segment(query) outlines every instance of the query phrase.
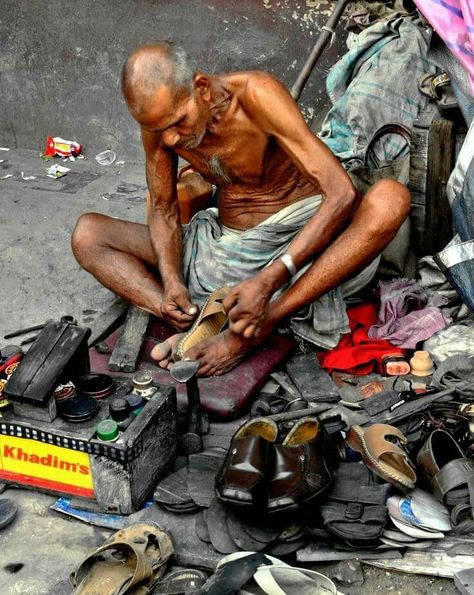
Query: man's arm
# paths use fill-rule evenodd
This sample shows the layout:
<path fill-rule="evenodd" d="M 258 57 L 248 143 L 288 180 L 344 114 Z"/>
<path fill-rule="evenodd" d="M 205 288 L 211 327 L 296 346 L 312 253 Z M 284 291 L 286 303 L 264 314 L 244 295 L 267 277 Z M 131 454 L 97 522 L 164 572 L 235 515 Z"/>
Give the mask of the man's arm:
<path fill-rule="evenodd" d="M 350 221 L 358 201 L 357 193 L 349 177 L 338 160 L 322 141 L 316 137 L 308 127 L 298 107 L 282 83 L 265 73 L 259 74 L 258 84 L 253 84 L 249 94 L 249 102 L 254 111 L 254 121 L 269 135 L 274 137 L 306 179 L 314 184 L 324 196 L 322 204 L 311 220 L 307 223 L 291 243 L 288 251 L 292 257 L 297 270 L 311 261 L 336 237 L 343 227 Z"/>
<path fill-rule="evenodd" d="M 182 231 L 179 216 L 179 209 L 176 190 L 177 166 L 177 156 L 162 145 L 160 134 L 147 131 L 142 129 L 142 139 L 146 157 L 146 176 L 148 188 L 150 195 L 150 208 L 147 222 L 150 230 L 150 240 L 156 256 L 164 293 L 161 309 L 164 318 L 180 330 L 188 328 L 198 310 L 191 302 L 188 291 L 185 286 L 182 271 Z"/>
<path fill-rule="evenodd" d="M 270 75 L 256 72 L 244 100 L 244 107 L 257 126 L 277 141 L 306 179 L 315 185 L 324 196 L 323 202 L 316 213 L 291 242 L 287 251 L 291 256 L 297 269 L 301 268 L 320 254 L 349 222 L 358 203 L 358 195 L 349 177 L 337 159 L 321 140 L 316 137 L 308 127 L 298 107 L 284 86 Z M 277 260 L 252 279 L 237 286 L 224 302 L 230 317 L 232 330 L 249 338 L 257 332 L 259 316 L 263 318 L 269 300 L 274 292 L 288 280 L 288 272 L 282 262 Z"/>

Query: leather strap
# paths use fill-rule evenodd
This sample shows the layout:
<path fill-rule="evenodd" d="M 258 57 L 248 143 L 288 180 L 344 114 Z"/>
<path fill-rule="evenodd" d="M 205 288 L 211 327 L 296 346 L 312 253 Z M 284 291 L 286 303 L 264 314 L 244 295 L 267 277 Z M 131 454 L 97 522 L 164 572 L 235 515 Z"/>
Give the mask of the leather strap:
<path fill-rule="evenodd" d="M 440 500 L 444 502 L 447 493 L 456 488 L 466 485 L 469 493 L 469 504 L 471 509 L 471 513 L 474 518 L 474 461 L 465 458 L 452 460 L 442 467 L 438 473 L 434 477 L 432 481 L 432 487 L 434 495 Z"/>
<path fill-rule="evenodd" d="M 406 457 L 406 452 L 395 443 L 387 440 L 387 436 L 395 436 L 402 445 L 406 444 L 406 437 L 396 428 L 392 426 L 384 424 L 374 424 L 365 431 L 363 438 L 367 449 L 374 460 L 379 460 L 382 455 L 387 453 L 400 455 Z"/>
<path fill-rule="evenodd" d="M 395 122 L 382 125 L 381 127 L 377 129 L 369 141 L 366 148 L 364 156 L 364 167 L 367 167 L 370 159 L 377 169 L 380 168 L 381 164 L 374 151 L 375 143 L 386 134 L 397 134 L 401 136 L 406 140 L 408 145 L 411 146 L 412 132 L 407 127 L 400 123 Z"/>

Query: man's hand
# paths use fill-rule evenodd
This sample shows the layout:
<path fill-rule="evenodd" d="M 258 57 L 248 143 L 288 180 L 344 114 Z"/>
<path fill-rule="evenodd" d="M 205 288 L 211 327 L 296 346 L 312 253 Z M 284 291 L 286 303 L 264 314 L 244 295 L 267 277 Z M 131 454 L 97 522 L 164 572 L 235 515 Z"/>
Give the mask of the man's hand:
<path fill-rule="evenodd" d="M 161 311 L 163 319 L 180 331 L 185 331 L 190 327 L 198 312 L 198 308 L 191 302 L 190 296 L 188 290 L 185 285 L 178 283 L 174 283 L 169 285 L 165 286 L 162 300 Z"/>
<path fill-rule="evenodd" d="M 244 281 L 233 287 L 230 292 L 223 301 L 224 308 L 229 318 L 229 326 L 232 332 L 245 338 L 250 339 L 259 335 L 263 321 L 266 319 L 269 304 L 273 291 L 272 285 L 266 281 L 263 275 L 258 275 L 250 279 Z"/>

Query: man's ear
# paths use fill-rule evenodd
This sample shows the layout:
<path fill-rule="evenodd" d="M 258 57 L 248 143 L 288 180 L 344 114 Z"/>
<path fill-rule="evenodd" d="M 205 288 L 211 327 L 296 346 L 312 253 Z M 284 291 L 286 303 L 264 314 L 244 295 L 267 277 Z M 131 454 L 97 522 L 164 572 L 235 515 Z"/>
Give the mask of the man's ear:
<path fill-rule="evenodd" d="M 206 101 L 210 101 L 211 95 L 211 83 L 209 78 L 203 73 L 197 72 L 194 76 L 194 87 L 196 92 L 202 99 Z"/>

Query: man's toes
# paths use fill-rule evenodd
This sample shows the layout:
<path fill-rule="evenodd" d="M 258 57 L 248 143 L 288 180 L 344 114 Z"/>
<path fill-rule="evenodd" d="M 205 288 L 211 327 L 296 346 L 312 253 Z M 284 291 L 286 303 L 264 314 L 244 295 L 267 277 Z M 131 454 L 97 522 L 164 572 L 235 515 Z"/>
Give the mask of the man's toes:
<path fill-rule="evenodd" d="M 198 371 L 198 376 L 201 377 L 207 377 L 212 375 L 211 366 L 208 364 L 204 364 L 206 365 L 201 366 Z"/>
<path fill-rule="evenodd" d="M 169 361 L 171 361 L 172 355 L 179 341 L 183 337 L 184 333 L 177 333 L 167 339 L 161 343 L 159 343 L 152 349 L 151 354 L 152 359 L 156 360 L 159 362 L 165 362 L 161 367 L 166 367 Z"/>
<path fill-rule="evenodd" d="M 168 340 L 156 344 L 153 348 L 150 355 L 155 360 L 159 362 L 159 364 L 166 359 L 170 357 L 172 350 L 172 348 Z"/>

